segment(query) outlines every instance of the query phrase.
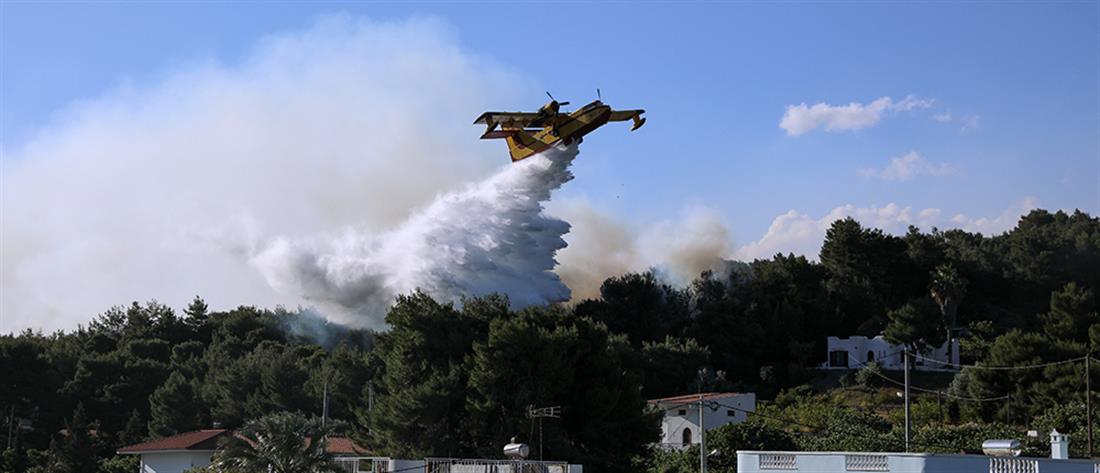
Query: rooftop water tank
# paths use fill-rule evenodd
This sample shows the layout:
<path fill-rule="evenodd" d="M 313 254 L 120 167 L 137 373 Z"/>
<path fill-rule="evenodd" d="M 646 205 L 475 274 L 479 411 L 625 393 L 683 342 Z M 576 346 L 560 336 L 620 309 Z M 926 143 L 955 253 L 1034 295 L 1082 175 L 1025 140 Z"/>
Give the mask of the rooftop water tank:
<path fill-rule="evenodd" d="M 999 457 L 1012 457 L 1019 456 L 1021 452 L 1020 443 L 1018 440 L 1006 439 L 993 439 L 982 442 L 982 450 L 985 455 Z"/>

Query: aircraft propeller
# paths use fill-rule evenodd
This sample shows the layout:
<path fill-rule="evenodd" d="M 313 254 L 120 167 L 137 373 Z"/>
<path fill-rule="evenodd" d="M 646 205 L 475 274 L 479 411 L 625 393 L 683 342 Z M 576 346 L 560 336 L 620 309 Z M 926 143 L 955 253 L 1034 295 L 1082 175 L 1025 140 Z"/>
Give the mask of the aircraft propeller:
<path fill-rule="evenodd" d="M 558 105 L 561 106 L 565 106 L 570 104 L 571 103 L 567 101 L 565 102 L 559 102 Z M 550 97 L 552 101 L 557 102 L 555 98 L 547 91 L 546 94 Z"/>

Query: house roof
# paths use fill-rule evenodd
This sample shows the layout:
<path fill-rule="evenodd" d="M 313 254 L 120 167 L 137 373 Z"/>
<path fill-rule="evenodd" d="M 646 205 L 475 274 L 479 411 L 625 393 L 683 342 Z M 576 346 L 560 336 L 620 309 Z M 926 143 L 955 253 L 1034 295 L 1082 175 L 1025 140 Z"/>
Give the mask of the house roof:
<path fill-rule="evenodd" d="M 216 451 L 219 446 L 218 442 L 224 435 L 233 435 L 232 431 L 225 429 L 211 429 L 188 432 L 121 448 L 117 452 L 121 454 L 132 453 L 140 453 L 158 451 L 178 451 L 182 450 L 197 451 Z M 368 451 L 357 444 L 348 437 L 329 437 L 326 446 L 326 452 L 335 455 L 361 455 Z"/>
<path fill-rule="evenodd" d="M 231 434 L 227 429 L 209 429 L 182 433 L 175 435 L 121 448 L 117 453 L 138 453 L 154 451 L 182 450 L 203 451 L 213 451 L 217 449 L 219 439 L 224 435 Z"/>
<path fill-rule="evenodd" d="M 740 395 L 743 393 L 733 392 L 710 392 L 698 394 L 689 394 L 663 398 L 648 400 L 649 404 L 673 405 L 678 404 L 689 404 L 693 402 L 698 402 L 701 395 L 705 401 L 727 398 Z"/>
<path fill-rule="evenodd" d="M 357 444 L 349 438 L 345 437 L 329 437 L 326 446 L 326 450 L 329 454 L 338 455 L 361 455 L 367 453 L 367 450 Z"/>

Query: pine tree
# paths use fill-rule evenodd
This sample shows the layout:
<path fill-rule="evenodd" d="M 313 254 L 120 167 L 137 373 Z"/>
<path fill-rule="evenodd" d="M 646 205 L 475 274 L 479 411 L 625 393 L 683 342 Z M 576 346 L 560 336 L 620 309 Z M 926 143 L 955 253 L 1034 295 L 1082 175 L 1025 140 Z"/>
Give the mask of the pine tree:
<path fill-rule="evenodd" d="M 885 337 L 890 343 L 904 345 L 912 351 L 921 352 L 943 344 L 945 333 L 940 315 L 932 301 L 925 298 L 912 301 L 901 307 L 888 313 L 889 322 L 884 332 Z"/>
<path fill-rule="evenodd" d="M 197 295 L 184 311 L 186 317 L 184 320 L 185 325 L 202 341 L 209 342 L 211 331 L 209 324 L 209 319 L 208 306 L 202 298 Z"/>
<path fill-rule="evenodd" d="M 193 385 L 181 374 L 177 371 L 173 371 L 164 384 L 156 390 L 150 398 L 150 410 L 149 435 L 155 437 L 162 437 L 197 429 L 201 426 L 201 419 L 202 407 Z"/>
<path fill-rule="evenodd" d="M 141 415 L 136 408 L 133 409 L 124 429 L 119 435 L 119 440 L 121 444 L 129 445 L 142 442 L 146 437 L 146 427 Z"/>
<path fill-rule="evenodd" d="M 82 403 L 78 403 L 72 417 L 65 425 L 65 430 L 51 442 L 49 458 L 50 462 L 47 472 L 56 473 L 84 473 L 89 465 L 95 465 L 97 461 L 96 447 L 90 432 L 92 428 L 86 418 L 85 411 Z"/>

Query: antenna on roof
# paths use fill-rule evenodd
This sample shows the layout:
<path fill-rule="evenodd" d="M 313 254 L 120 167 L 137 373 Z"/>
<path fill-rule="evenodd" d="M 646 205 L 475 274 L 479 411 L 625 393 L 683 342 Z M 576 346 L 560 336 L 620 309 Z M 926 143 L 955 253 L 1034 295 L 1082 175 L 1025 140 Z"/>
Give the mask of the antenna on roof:
<path fill-rule="evenodd" d="M 599 101 L 602 101 L 602 98 L 601 93 L 599 88 L 597 88 L 597 96 Z"/>

